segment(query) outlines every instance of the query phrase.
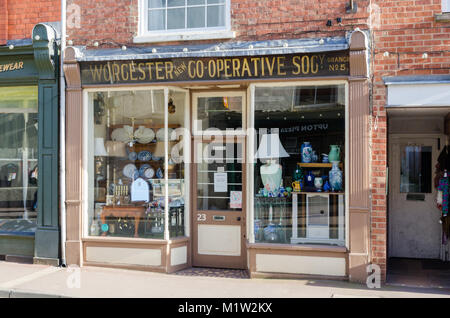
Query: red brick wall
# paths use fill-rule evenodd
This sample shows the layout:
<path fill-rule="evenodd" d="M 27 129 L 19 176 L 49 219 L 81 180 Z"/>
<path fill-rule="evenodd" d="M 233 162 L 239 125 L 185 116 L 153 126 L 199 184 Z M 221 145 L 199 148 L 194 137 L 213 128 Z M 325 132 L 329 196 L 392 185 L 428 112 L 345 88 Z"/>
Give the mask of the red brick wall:
<path fill-rule="evenodd" d="M 385 193 L 386 181 L 387 145 L 386 106 L 386 88 L 382 80 L 383 76 L 450 74 L 450 23 L 441 23 L 435 22 L 434 14 L 441 13 L 441 0 L 375 0 L 371 18 L 372 24 L 374 50 L 372 55 L 374 75 L 372 79 L 373 91 L 373 123 L 377 123 L 375 131 L 373 124 L 372 142 L 372 253 L 373 262 L 381 265 L 385 275 L 387 245 L 387 202 Z M 428 58 L 421 58 L 424 52 L 428 53 Z M 387 58 L 382 54 L 386 51 L 390 53 Z"/>
<path fill-rule="evenodd" d="M 232 30 L 237 32 L 237 37 L 231 41 L 241 41 L 328 36 L 344 35 L 346 30 L 352 30 L 356 27 L 367 30 L 367 21 L 369 0 L 358 0 L 359 11 L 355 14 L 345 14 L 345 6 L 348 1 L 328 0 L 315 1 L 303 0 L 231 0 L 231 20 Z M 92 46 L 94 42 L 98 41 L 101 47 L 108 46 L 133 45 L 133 36 L 137 35 L 138 27 L 138 0 L 68 0 L 68 21 L 77 10 L 69 5 L 79 5 L 81 15 L 79 27 L 67 25 L 68 39 L 72 40 L 74 45 L 81 45 Z M 342 26 L 338 25 L 336 21 L 337 16 L 342 18 Z M 328 28 L 326 24 L 328 19 L 332 20 L 333 26 Z M 190 40 L 188 43 L 193 44 Z"/>
<path fill-rule="evenodd" d="M 32 30 L 35 25 L 40 22 L 51 22 L 60 21 L 61 11 L 61 0 L 0 0 L 0 45 L 4 45 L 8 39 L 9 40 L 31 38 Z"/>

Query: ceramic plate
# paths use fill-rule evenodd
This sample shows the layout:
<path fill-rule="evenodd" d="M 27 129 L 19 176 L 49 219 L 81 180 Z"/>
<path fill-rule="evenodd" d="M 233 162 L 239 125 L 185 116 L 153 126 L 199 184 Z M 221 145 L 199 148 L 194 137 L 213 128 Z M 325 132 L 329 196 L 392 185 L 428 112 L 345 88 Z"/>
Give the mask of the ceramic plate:
<path fill-rule="evenodd" d="M 146 170 L 146 169 L 150 168 L 150 165 L 146 164 L 142 165 L 141 166 L 139 169 L 139 175 L 142 177 L 144 177 L 144 173 Z"/>
<path fill-rule="evenodd" d="M 150 167 L 148 168 L 144 171 L 144 177 L 148 179 L 150 179 L 154 177 L 155 173 L 154 169 Z"/>
<path fill-rule="evenodd" d="M 130 152 L 128 156 L 128 159 L 132 161 L 135 161 L 137 158 L 138 157 L 136 152 Z"/>
<path fill-rule="evenodd" d="M 164 132 L 164 128 L 162 128 L 157 131 L 156 136 L 157 141 L 163 141 L 165 140 L 164 136 L 165 138 Z M 169 140 L 173 141 L 176 140 L 176 135 L 174 132 L 173 134 L 174 130 L 173 128 L 168 128 L 168 132 Z"/>
<path fill-rule="evenodd" d="M 130 163 L 130 164 L 125 165 L 125 167 L 123 169 L 123 175 L 126 177 L 130 178 L 134 178 L 135 177 L 135 173 L 137 172 L 139 176 L 139 173 L 135 165 Z"/>
<path fill-rule="evenodd" d="M 111 138 L 113 141 L 128 142 L 132 140 L 132 127 L 130 126 L 126 126 L 126 125 L 122 128 L 118 128 L 114 130 L 111 134 Z"/>
<path fill-rule="evenodd" d="M 150 143 L 155 138 L 155 134 L 153 130 L 152 129 L 141 126 L 134 132 L 134 135 L 138 142 L 144 144 Z"/>
<path fill-rule="evenodd" d="M 161 168 L 158 168 L 156 173 L 156 177 L 159 179 L 162 179 L 164 176 L 163 172 Z"/>
<path fill-rule="evenodd" d="M 147 161 L 151 160 L 152 156 L 150 152 L 148 151 L 141 151 L 140 153 L 139 151 L 137 158 L 139 159 L 137 160 L 143 161 Z"/>

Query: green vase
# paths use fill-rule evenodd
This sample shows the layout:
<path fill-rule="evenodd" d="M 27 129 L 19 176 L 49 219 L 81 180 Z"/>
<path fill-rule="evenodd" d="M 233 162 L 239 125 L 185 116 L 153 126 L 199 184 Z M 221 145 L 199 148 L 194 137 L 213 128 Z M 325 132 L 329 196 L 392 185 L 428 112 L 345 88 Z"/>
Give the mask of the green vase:
<path fill-rule="evenodd" d="M 330 151 L 328 156 L 329 162 L 338 161 L 340 161 L 340 149 L 338 145 L 330 145 Z"/>

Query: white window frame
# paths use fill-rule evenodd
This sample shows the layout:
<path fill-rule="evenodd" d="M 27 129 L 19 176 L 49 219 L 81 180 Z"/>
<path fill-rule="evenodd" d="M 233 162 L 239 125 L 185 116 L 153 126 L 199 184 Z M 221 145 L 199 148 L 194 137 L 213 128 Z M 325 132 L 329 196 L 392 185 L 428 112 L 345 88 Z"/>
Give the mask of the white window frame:
<path fill-rule="evenodd" d="M 441 6 L 442 13 L 450 13 L 450 0 L 442 0 L 442 8 Z"/>
<path fill-rule="evenodd" d="M 236 33 L 231 30 L 231 13 L 230 0 L 225 0 L 225 26 L 221 27 L 210 27 L 190 29 L 167 30 L 149 31 L 148 28 L 148 0 L 139 0 L 139 11 L 138 34 L 133 38 L 134 43 L 154 43 L 158 42 L 181 41 L 195 40 L 216 39 L 228 39 L 236 37 Z"/>

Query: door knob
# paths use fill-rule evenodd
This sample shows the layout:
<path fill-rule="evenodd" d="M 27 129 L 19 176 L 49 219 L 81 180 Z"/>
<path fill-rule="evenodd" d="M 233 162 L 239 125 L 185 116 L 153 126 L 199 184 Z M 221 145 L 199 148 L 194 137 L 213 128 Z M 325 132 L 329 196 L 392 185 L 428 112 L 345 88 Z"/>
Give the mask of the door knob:
<path fill-rule="evenodd" d="M 237 217 L 237 221 L 241 221 L 241 217 Z"/>

